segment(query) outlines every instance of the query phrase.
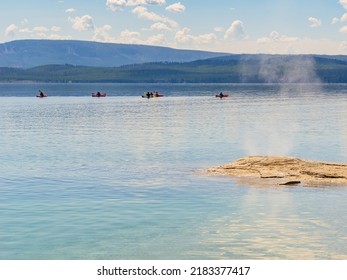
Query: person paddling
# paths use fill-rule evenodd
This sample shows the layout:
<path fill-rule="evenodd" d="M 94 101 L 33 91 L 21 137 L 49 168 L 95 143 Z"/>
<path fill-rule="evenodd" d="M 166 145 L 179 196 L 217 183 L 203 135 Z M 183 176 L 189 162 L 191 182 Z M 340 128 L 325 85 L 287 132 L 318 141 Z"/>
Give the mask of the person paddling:
<path fill-rule="evenodd" d="M 39 91 L 39 95 L 40 97 L 44 97 L 45 95 L 40 89 Z"/>

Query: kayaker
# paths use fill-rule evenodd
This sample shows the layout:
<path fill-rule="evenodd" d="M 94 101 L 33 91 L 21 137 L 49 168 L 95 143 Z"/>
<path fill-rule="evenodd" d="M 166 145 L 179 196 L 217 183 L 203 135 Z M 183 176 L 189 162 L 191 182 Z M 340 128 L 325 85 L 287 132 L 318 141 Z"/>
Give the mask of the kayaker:
<path fill-rule="evenodd" d="M 222 98 L 224 97 L 224 94 L 221 92 L 220 91 L 219 97 Z"/>
<path fill-rule="evenodd" d="M 146 95 L 149 100 L 150 97 L 150 92 L 146 92 L 148 93 Z"/>
<path fill-rule="evenodd" d="M 45 96 L 43 92 L 40 90 L 39 89 L 39 93 L 40 97 L 44 97 Z"/>
<path fill-rule="evenodd" d="M 101 95 L 101 93 L 99 92 L 97 92 L 97 96 L 100 97 Z"/>

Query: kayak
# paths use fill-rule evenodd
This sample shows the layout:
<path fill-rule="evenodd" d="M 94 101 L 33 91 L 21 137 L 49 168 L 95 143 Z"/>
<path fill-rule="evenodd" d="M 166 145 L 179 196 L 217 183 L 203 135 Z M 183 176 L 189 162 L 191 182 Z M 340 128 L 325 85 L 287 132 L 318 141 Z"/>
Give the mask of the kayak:
<path fill-rule="evenodd" d="M 92 93 L 92 97 L 105 97 L 108 95 L 105 93 Z"/>
<path fill-rule="evenodd" d="M 146 95 L 142 95 L 142 98 L 149 98 L 160 97 L 164 97 L 164 94 L 155 94 L 148 96 Z"/>
<path fill-rule="evenodd" d="M 45 93 L 41 90 L 39 90 L 39 94 L 36 95 L 36 97 L 41 98 L 47 97 L 47 94 Z"/>
<path fill-rule="evenodd" d="M 214 96 L 217 98 L 222 98 L 230 96 L 227 94 L 223 94 L 223 96 L 220 96 L 219 94 Z"/>

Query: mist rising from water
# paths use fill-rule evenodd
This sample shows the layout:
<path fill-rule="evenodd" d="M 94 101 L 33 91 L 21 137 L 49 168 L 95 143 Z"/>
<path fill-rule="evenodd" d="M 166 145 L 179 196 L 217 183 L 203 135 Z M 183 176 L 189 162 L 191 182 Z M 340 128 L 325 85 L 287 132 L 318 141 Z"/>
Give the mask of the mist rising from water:
<path fill-rule="evenodd" d="M 300 129 L 301 121 L 295 117 L 296 108 L 292 106 L 286 107 L 289 98 L 293 95 L 297 96 L 309 92 L 321 92 L 321 82 L 316 72 L 316 64 L 314 58 L 310 56 L 275 56 L 265 55 L 260 57 L 258 64 L 258 79 L 266 83 L 273 83 L 278 84 L 278 92 L 273 95 L 270 102 L 261 110 L 259 116 L 253 120 L 252 125 L 251 132 L 245 134 L 245 139 L 242 146 L 248 155 L 271 155 L 286 156 L 291 155 L 296 142 L 296 134 Z M 273 110 L 272 106 L 283 106 L 281 114 L 272 115 L 278 110 Z"/>
<path fill-rule="evenodd" d="M 321 82 L 319 78 L 316 73 L 316 64 L 314 58 L 310 56 L 262 56 L 260 60 L 259 66 L 259 70 L 258 77 L 266 83 L 293 84 L 318 84 Z"/>

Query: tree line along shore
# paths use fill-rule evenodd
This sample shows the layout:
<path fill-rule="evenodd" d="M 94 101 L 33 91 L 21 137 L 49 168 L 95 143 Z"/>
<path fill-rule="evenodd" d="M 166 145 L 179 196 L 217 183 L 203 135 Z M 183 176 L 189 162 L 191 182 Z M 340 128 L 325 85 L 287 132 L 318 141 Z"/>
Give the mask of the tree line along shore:
<path fill-rule="evenodd" d="M 257 55 L 249 56 L 238 56 L 234 55 L 181 63 L 173 62 L 162 62 L 128 65 L 116 67 L 102 67 L 78 66 L 69 64 L 59 65 L 44 65 L 26 69 L 13 67 L 0 67 L 0 82 L 23 82 L 27 81 L 38 82 L 103 82 L 126 83 L 347 83 L 347 60 L 343 58 L 324 56 L 261 56 Z"/>

